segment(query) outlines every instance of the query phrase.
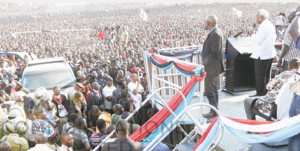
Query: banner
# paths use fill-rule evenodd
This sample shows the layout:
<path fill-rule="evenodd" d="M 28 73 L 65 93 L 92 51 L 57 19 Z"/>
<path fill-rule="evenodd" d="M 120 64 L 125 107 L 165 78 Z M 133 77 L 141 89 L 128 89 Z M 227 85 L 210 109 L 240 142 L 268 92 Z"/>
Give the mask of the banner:
<path fill-rule="evenodd" d="M 216 117 L 205 132 L 199 141 L 193 151 L 203 151 L 207 150 L 210 144 L 207 142 L 212 142 L 219 129 L 219 126 L 223 126 L 227 130 L 234 136 L 239 140 L 246 143 L 265 143 L 278 142 L 287 139 L 296 135 L 300 133 L 300 115 L 291 118 L 280 121 L 257 121 L 253 120 L 237 119 L 221 116 Z M 250 134 L 247 132 L 255 132 L 260 134 Z"/>

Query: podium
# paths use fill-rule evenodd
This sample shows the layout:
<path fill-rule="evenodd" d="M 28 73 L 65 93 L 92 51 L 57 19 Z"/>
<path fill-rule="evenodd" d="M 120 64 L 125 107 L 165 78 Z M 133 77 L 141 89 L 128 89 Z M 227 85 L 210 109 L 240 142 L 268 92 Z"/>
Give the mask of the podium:
<path fill-rule="evenodd" d="M 226 90 L 224 91 L 235 92 L 244 91 L 255 90 L 255 85 L 254 64 L 253 59 L 250 58 L 250 57 L 252 53 L 252 38 L 248 37 L 240 37 L 238 38 L 228 38 L 226 42 L 225 51 L 226 57 L 225 84 Z"/>

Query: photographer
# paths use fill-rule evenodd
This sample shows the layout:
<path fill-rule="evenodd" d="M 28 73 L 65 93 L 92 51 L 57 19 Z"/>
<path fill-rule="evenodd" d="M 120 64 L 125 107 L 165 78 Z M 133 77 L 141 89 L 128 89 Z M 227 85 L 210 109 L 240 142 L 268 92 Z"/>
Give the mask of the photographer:
<path fill-rule="evenodd" d="M 103 70 L 99 68 L 98 70 L 97 68 L 97 79 L 96 77 L 97 82 L 101 87 L 102 90 L 104 88 L 106 84 Z"/>
<path fill-rule="evenodd" d="M 111 59 L 112 66 L 109 67 L 109 75 L 113 78 L 115 79 L 117 77 L 118 71 L 119 70 L 122 68 L 118 65 L 118 59 Z"/>

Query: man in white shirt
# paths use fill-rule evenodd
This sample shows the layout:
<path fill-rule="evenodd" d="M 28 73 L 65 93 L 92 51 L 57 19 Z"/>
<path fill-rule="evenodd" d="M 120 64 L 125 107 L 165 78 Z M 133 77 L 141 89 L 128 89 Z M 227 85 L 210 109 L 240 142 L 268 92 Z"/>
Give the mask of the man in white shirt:
<path fill-rule="evenodd" d="M 254 60 L 254 66 L 256 85 L 256 94 L 251 97 L 258 96 L 263 96 L 267 93 L 266 86 L 270 78 L 270 72 L 273 59 L 275 57 L 276 53 L 274 46 L 276 38 L 276 33 L 274 25 L 268 20 L 269 14 L 266 10 L 263 9 L 258 12 L 257 16 L 256 21 L 260 25 L 256 34 L 253 34 L 253 31 L 248 31 L 248 35 L 252 35 L 253 41 L 253 52 L 251 56 Z"/>
<path fill-rule="evenodd" d="M 285 18 L 282 13 L 278 13 L 280 14 L 276 17 L 275 21 L 276 29 L 280 28 L 279 27 L 283 28 L 285 24 Z"/>
<path fill-rule="evenodd" d="M 104 106 L 106 110 L 106 111 L 112 114 L 112 99 L 113 91 L 117 89 L 115 88 L 117 87 L 113 86 L 113 79 L 110 77 L 106 77 L 106 85 L 103 89 L 102 92 L 103 90 L 104 102 Z"/>
<path fill-rule="evenodd" d="M 136 74 L 133 74 L 129 77 L 131 78 L 131 82 L 128 85 L 129 93 L 131 97 L 133 100 L 133 101 L 135 108 L 139 108 L 141 106 L 142 102 L 142 94 L 144 93 L 144 89 L 140 83 L 140 82 Z"/>
<path fill-rule="evenodd" d="M 128 40 L 128 36 L 127 27 L 123 27 L 122 29 L 121 36 L 120 35 L 121 39 L 120 37 L 121 45 L 126 47 L 127 45 Z"/>
<path fill-rule="evenodd" d="M 46 135 L 42 133 L 37 133 L 35 137 L 35 143 L 36 143 L 35 147 L 32 148 L 27 151 L 53 151 L 53 150 L 49 148 L 46 144 L 46 143 L 48 139 Z"/>

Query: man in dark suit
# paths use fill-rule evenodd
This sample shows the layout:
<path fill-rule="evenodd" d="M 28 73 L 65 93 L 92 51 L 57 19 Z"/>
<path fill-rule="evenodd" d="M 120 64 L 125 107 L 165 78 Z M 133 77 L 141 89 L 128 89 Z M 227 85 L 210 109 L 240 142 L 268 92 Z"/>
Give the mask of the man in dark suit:
<path fill-rule="evenodd" d="M 130 129 L 128 122 L 123 119 L 121 119 L 117 122 L 116 127 L 116 135 L 117 137 L 115 141 L 113 142 L 111 142 L 105 143 L 102 149 L 102 151 L 140 151 L 143 149 L 140 143 L 132 141 L 129 137 L 129 127 Z"/>
<path fill-rule="evenodd" d="M 118 88 L 117 86 L 116 90 L 113 91 L 112 102 L 112 106 L 116 105 L 114 104 L 119 104 L 121 99 L 122 99 L 121 93 L 123 92 L 121 91 L 127 91 L 127 85 L 125 80 L 123 79 L 122 79 L 118 81 Z"/>
<path fill-rule="evenodd" d="M 100 105 L 103 105 L 103 98 L 99 90 L 100 85 L 96 82 L 93 82 L 92 85 L 92 89 L 89 95 L 88 96 L 87 107 L 87 111 L 89 111 L 92 106 L 95 105 L 100 109 Z"/>
<path fill-rule="evenodd" d="M 69 112 L 68 114 L 69 104 L 70 103 L 67 99 L 66 96 L 60 93 L 60 88 L 58 86 L 54 86 L 56 87 L 53 87 L 53 92 L 52 101 L 53 103 L 56 107 L 57 111 L 56 116 L 59 117 L 60 121 L 59 128 L 60 133 L 62 130 L 63 125 L 67 123 L 68 121 Z"/>
<path fill-rule="evenodd" d="M 223 35 L 221 31 L 217 28 L 218 18 L 214 15 L 210 15 L 206 17 L 205 22 L 205 30 L 208 30 L 209 32 L 203 46 L 202 57 L 202 62 L 204 66 L 207 73 L 207 75 L 204 82 L 205 84 L 205 90 L 204 95 L 208 98 L 209 104 L 217 108 L 218 108 L 218 99 L 217 80 L 220 73 L 224 72 L 223 57 L 224 54 L 222 48 L 223 50 Z M 209 118 L 215 117 L 217 114 L 212 110 L 208 113 L 203 115 L 204 117 Z"/>

